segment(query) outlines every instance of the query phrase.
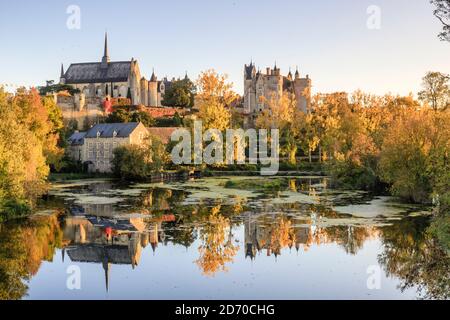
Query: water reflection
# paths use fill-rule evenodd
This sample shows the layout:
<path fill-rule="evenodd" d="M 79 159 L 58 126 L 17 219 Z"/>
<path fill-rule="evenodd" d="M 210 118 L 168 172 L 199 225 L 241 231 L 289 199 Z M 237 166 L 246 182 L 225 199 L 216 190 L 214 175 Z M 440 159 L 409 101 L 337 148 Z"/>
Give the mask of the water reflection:
<path fill-rule="evenodd" d="M 336 212 L 321 199 L 317 204 L 294 203 L 276 204 L 264 200 L 275 196 L 271 194 L 251 200 L 235 195 L 230 198 L 234 201 L 202 198 L 195 204 L 185 203 L 190 194 L 184 190 L 155 187 L 139 190 L 108 183 L 95 183 L 65 188 L 64 192 L 55 194 L 56 200 L 65 199 L 64 204 L 47 202 L 45 206 L 57 208 L 57 212 L 22 221 L 0 225 L 0 299 L 21 299 L 28 293 L 28 281 L 37 274 L 43 261 L 52 262 L 56 250 L 61 250 L 63 263 L 66 258 L 73 263 L 87 263 L 94 264 L 103 269 L 105 291 L 109 290 L 111 268 L 115 265 L 129 265 L 131 271 L 140 267 L 141 257 L 148 252 L 155 252 L 161 246 L 165 248 L 179 245 L 196 252 L 196 259 L 190 262 L 196 265 L 200 273 L 209 278 L 233 269 L 233 263 L 245 259 L 257 263 L 265 263 L 261 256 L 277 258 L 281 255 L 303 252 L 331 244 L 337 245 L 345 253 L 356 257 L 368 241 L 378 239 L 383 245 L 377 259 L 387 276 L 399 278 L 401 282 L 400 290 L 417 289 L 417 297 L 430 298 L 449 298 L 449 257 L 426 232 L 429 222 L 428 217 L 405 217 L 382 224 L 364 223 L 359 220 L 349 220 L 348 216 Z M 307 193 L 319 198 L 323 191 L 315 180 L 308 182 L 291 179 L 284 186 L 288 192 Z M 286 272 L 294 272 L 294 266 L 285 265 Z M 329 263 L 335 263 L 333 256 L 325 257 Z M 344 196 L 336 195 L 340 202 Z M 155 259 L 154 263 L 166 261 Z M 321 277 L 319 273 L 310 276 Z"/>

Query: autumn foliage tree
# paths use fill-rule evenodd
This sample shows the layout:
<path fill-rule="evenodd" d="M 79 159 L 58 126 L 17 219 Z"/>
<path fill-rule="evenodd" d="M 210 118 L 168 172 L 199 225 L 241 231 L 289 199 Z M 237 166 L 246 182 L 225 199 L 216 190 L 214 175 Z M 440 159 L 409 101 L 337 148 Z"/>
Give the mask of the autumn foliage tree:
<path fill-rule="evenodd" d="M 203 122 L 203 126 L 205 130 L 212 129 L 216 129 L 223 131 L 230 128 L 230 122 L 231 118 L 230 105 L 237 99 L 237 95 L 232 90 L 232 83 L 227 83 L 227 76 L 218 74 L 217 72 L 212 69 L 201 73 L 197 81 L 197 89 L 196 102 L 195 104 L 198 110 L 198 116 Z"/>
<path fill-rule="evenodd" d="M 0 120 L 2 124 L 0 128 L 0 212 L 7 216 L 17 214 L 34 204 L 35 199 L 46 190 L 46 180 L 50 170 L 50 165 L 58 166 L 58 164 L 64 153 L 58 146 L 59 133 L 62 127 L 62 120 L 61 115 L 54 102 L 46 98 L 42 98 L 36 90 L 19 89 L 15 94 L 8 94 L 0 88 Z"/>

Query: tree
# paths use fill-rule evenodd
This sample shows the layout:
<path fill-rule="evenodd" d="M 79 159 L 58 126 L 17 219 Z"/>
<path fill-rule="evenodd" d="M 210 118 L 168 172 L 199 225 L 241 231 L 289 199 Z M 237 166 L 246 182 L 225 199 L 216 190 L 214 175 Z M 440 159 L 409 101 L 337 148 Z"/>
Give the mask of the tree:
<path fill-rule="evenodd" d="M 178 107 L 185 108 L 192 108 L 194 105 L 194 100 L 196 89 L 194 84 L 191 80 L 186 77 L 185 79 L 179 80 L 174 81 L 170 87 L 166 89 L 162 103 L 162 104 L 166 106 Z"/>
<path fill-rule="evenodd" d="M 296 103 L 294 98 L 289 95 L 284 95 L 280 98 L 273 96 L 269 99 L 261 97 L 261 101 L 265 103 L 268 107 L 256 118 L 256 125 L 258 128 L 271 129 L 278 129 L 280 133 L 280 140 L 282 149 L 281 152 L 288 155 L 290 165 L 291 164 L 296 164 L 296 153 L 298 149 L 303 122 L 305 118 L 305 114 L 303 112 L 296 110 Z"/>
<path fill-rule="evenodd" d="M 450 113 L 446 111 L 438 113 L 423 110 L 410 111 L 402 116 L 395 119 L 387 131 L 381 150 L 379 165 L 381 178 L 391 185 L 392 193 L 403 198 L 416 202 L 431 202 L 432 194 L 443 196 L 448 190 L 450 183 L 450 163 L 448 159 L 448 153 L 450 149 Z"/>
<path fill-rule="evenodd" d="M 80 91 L 79 89 L 75 89 L 74 87 L 70 85 L 60 84 L 53 84 L 53 81 L 48 81 L 46 86 L 44 86 L 38 87 L 39 93 L 42 97 L 48 94 L 56 93 L 64 91 L 66 91 L 71 95 L 73 95 L 81 92 Z"/>
<path fill-rule="evenodd" d="M 155 125 L 155 121 L 150 114 L 144 111 L 131 111 L 124 108 L 117 108 L 105 119 L 105 123 L 120 123 L 137 122 L 141 122 L 147 127 L 151 127 Z"/>
<path fill-rule="evenodd" d="M 138 112 L 133 112 L 131 115 L 131 122 L 140 122 L 144 124 L 144 126 L 149 127 L 150 127 L 154 126 L 155 122 L 155 121 L 150 114 L 144 111 L 136 111 Z"/>
<path fill-rule="evenodd" d="M 435 5 L 436 9 L 432 12 L 438 20 L 443 24 L 443 28 L 442 32 L 438 35 L 441 40 L 444 41 L 450 41 L 450 0 L 431 0 L 430 2 Z"/>
<path fill-rule="evenodd" d="M 106 123 L 126 123 L 131 122 L 132 118 L 132 116 L 131 112 L 123 108 L 118 108 L 115 110 L 110 114 L 108 116 L 105 120 Z"/>
<path fill-rule="evenodd" d="M 37 90 L 28 90 L 21 88 L 13 95 L 7 94 L 0 88 L 0 128 L 0 213 L 8 215 L 14 212 L 18 212 L 33 205 L 38 196 L 45 192 L 47 186 L 46 181 L 49 171 L 49 165 L 63 153 L 57 146 L 61 127 L 60 113 L 52 101 L 39 96 Z"/>
<path fill-rule="evenodd" d="M 162 142 L 155 136 L 149 136 L 143 145 L 129 145 L 116 148 L 113 152 L 114 156 L 112 161 L 113 167 L 113 171 L 116 176 L 126 180 L 144 180 L 150 177 L 154 173 L 163 171 L 165 164 L 169 162 L 169 157 Z"/>
<path fill-rule="evenodd" d="M 420 99 L 425 102 L 429 103 L 433 110 L 443 109 L 448 107 L 450 104 L 450 85 L 449 87 L 450 75 L 438 72 L 428 72 L 424 78 L 422 84 L 423 90 L 418 93 Z"/>
<path fill-rule="evenodd" d="M 211 129 L 211 128 L 223 131 L 230 127 L 231 113 L 229 108 L 231 104 L 238 96 L 231 90 L 232 84 L 226 82 L 227 76 L 225 75 L 220 75 L 211 69 L 201 73 L 197 81 L 198 93 L 196 99 L 196 106 L 198 109 L 198 116 L 203 122 L 203 126 L 205 130 Z"/>

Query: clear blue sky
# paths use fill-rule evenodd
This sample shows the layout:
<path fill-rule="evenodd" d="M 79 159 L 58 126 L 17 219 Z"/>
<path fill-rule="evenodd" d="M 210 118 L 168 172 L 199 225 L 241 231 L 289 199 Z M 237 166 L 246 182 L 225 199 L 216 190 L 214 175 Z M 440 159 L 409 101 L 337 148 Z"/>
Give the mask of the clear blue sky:
<path fill-rule="evenodd" d="M 379 94 L 387 92 L 406 94 L 419 90 L 422 77 L 428 69 L 450 73 L 450 44 L 436 39 L 441 27 L 432 14 L 432 5 L 426 0 L 216 0 L 86 1 L 82 0 L 60 1 L 17 0 L 0 2 L 0 36 L 1 42 L 0 83 L 20 85 L 43 85 L 47 79 L 58 79 L 61 61 L 67 67 L 70 63 L 99 61 L 102 55 L 104 31 L 108 30 L 111 60 L 138 59 L 143 74 L 149 78 L 154 67 L 158 76 L 183 76 L 186 70 L 195 79 L 200 71 L 212 68 L 228 74 L 238 93 L 242 93 L 243 81 L 243 65 L 253 59 L 261 69 L 273 65 L 275 60 L 284 73 L 298 65 L 302 74 L 309 74 L 313 80 L 314 91 L 325 92 L 360 89 Z M 66 26 L 68 5 L 77 4 L 81 10 L 81 30 L 69 30 Z M 381 9 L 381 30 L 369 30 L 366 25 L 369 16 L 366 11 L 369 5 L 378 5 Z"/>

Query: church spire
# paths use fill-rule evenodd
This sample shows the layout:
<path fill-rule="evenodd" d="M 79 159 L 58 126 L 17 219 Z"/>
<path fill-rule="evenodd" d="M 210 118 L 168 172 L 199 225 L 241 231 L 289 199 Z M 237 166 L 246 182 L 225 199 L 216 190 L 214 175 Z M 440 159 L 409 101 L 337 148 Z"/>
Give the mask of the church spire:
<path fill-rule="evenodd" d="M 65 78 L 64 67 L 62 63 L 61 65 L 61 71 L 60 80 L 60 84 L 65 84 Z"/>
<path fill-rule="evenodd" d="M 105 31 L 104 53 L 102 60 L 102 67 L 107 67 L 110 61 L 108 45 L 107 31 L 106 33 Z"/>

